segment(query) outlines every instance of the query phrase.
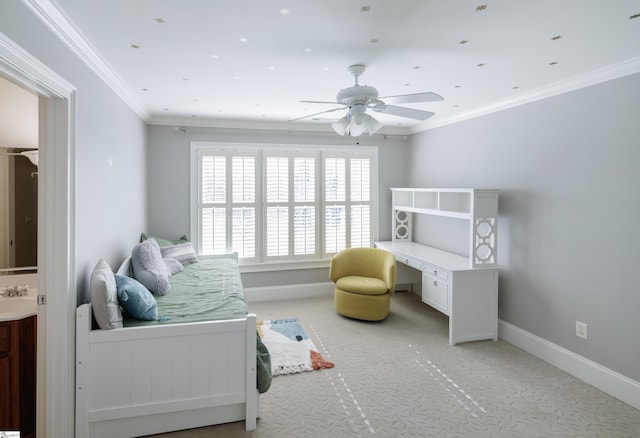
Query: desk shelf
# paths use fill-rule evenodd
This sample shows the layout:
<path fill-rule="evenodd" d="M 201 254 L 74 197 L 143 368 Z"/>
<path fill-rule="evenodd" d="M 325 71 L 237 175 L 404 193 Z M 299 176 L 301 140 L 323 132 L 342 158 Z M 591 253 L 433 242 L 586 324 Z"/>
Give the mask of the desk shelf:
<path fill-rule="evenodd" d="M 461 189 L 407 188 L 391 188 L 392 194 L 392 241 L 412 241 L 413 214 L 432 215 L 469 221 L 469 247 L 468 262 L 470 267 L 497 267 L 497 232 L 498 192 L 493 190 Z"/>

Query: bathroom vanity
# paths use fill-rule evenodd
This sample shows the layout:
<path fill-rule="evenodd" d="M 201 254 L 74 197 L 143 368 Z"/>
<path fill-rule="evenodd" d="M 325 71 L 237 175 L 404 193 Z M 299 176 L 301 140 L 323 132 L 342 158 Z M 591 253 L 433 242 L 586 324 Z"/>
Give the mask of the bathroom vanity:
<path fill-rule="evenodd" d="M 36 290 L 30 289 L 26 296 L 0 297 L 0 431 L 19 430 L 22 438 L 35 437 L 36 411 L 36 350 L 37 316 Z"/>

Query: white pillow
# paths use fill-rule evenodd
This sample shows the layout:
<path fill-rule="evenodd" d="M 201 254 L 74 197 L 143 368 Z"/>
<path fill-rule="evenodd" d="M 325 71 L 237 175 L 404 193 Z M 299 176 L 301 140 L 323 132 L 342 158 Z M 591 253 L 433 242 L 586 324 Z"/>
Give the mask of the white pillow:
<path fill-rule="evenodd" d="M 123 327 L 123 319 L 117 296 L 117 291 L 114 273 L 106 261 L 101 258 L 96 265 L 92 273 L 90 282 L 91 300 L 94 317 L 101 329 L 114 329 Z"/>

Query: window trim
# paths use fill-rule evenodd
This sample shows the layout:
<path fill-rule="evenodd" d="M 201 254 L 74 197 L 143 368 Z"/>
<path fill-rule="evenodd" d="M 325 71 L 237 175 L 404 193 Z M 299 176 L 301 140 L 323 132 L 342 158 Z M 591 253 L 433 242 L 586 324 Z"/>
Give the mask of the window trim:
<path fill-rule="evenodd" d="M 195 141 L 190 143 L 190 232 L 191 240 L 196 243 L 198 252 L 200 244 L 198 206 L 199 178 L 198 158 L 201 150 L 213 149 L 227 152 L 240 151 L 260 151 L 323 152 L 330 153 L 371 154 L 371 207 L 372 211 L 371 234 L 371 244 L 379 238 L 379 210 L 378 146 L 372 146 L 327 145 L 315 144 L 304 145 L 296 144 L 242 143 Z M 241 262 L 243 272 L 258 272 L 268 270 L 308 269 L 318 268 L 327 266 L 331 256 L 327 256 L 323 246 L 320 258 L 311 260 L 302 255 L 295 260 L 269 261 L 251 261 Z M 260 178 L 262 178 L 262 163 L 258 163 Z M 325 200 L 318 198 L 321 207 L 325 208 Z M 257 202 L 263 207 L 262 198 Z M 261 217 L 259 228 L 264 225 Z"/>

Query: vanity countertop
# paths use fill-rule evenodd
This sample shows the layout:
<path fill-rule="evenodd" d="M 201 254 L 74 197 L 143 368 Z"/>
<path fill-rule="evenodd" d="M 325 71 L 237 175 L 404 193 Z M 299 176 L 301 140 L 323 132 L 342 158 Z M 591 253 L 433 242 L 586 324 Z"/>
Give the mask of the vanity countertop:
<path fill-rule="evenodd" d="M 21 296 L 14 296 L 10 297 L 0 296 L 0 322 L 10 321 L 23 319 L 37 314 L 37 290 L 34 288 L 29 288 L 27 295 Z"/>

